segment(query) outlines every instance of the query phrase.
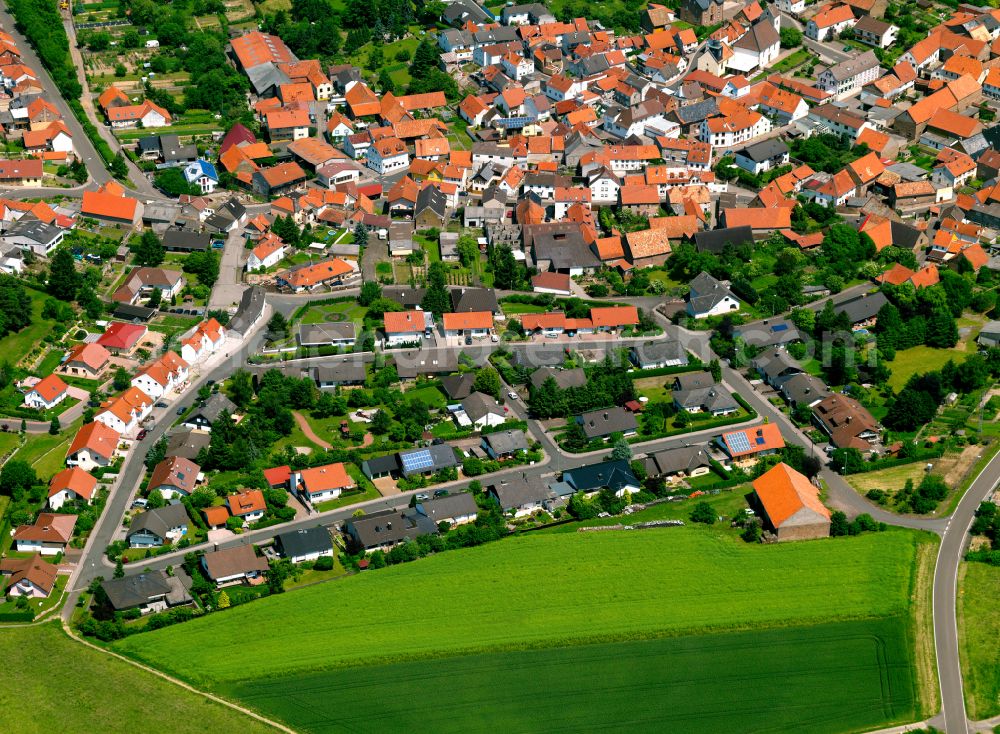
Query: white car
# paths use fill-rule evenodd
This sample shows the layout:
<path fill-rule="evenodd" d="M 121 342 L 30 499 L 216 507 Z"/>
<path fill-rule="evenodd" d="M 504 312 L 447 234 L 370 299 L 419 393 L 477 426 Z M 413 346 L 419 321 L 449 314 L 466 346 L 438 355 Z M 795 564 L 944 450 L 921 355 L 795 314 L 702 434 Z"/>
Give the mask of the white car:
<path fill-rule="evenodd" d="M 509 391 L 508 394 L 507 394 L 509 398 L 513 400 L 517 400 L 519 396 L 518 395 L 515 391 Z"/>
<path fill-rule="evenodd" d="M 495 343 L 499 342 L 499 336 L 495 334 L 491 334 L 491 342 Z"/>

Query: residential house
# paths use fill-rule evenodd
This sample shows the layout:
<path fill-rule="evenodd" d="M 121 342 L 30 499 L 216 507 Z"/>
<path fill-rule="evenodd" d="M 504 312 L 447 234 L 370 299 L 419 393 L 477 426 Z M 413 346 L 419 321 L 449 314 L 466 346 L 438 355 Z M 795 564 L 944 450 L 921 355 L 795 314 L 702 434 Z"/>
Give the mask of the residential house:
<path fill-rule="evenodd" d="M 611 460 L 583 466 L 563 471 L 562 481 L 569 485 L 575 492 L 582 492 L 588 496 L 596 494 L 604 489 L 608 489 L 620 498 L 627 493 L 637 493 L 641 488 L 641 483 L 632 470 L 627 460 Z"/>
<path fill-rule="evenodd" d="M 615 406 L 609 408 L 590 411 L 584 413 L 577 417 L 576 422 L 582 426 L 585 436 L 589 441 L 596 438 L 607 439 L 613 434 L 619 433 L 625 436 L 636 435 L 638 426 L 635 414 L 622 407 Z"/>
<path fill-rule="evenodd" d="M 528 447 L 526 435 L 521 429 L 500 431 L 484 435 L 481 439 L 481 446 L 491 459 L 500 460 L 508 458 L 527 451 Z"/>
<path fill-rule="evenodd" d="M 756 175 L 788 164 L 790 156 L 786 144 L 776 137 L 760 142 L 751 144 L 735 153 L 734 162 L 740 167 L 752 174 Z"/>
<path fill-rule="evenodd" d="M 242 520 L 244 524 L 248 525 L 263 519 L 267 508 L 266 502 L 262 490 L 252 489 L 246 489 L 240 492 L 227 496 L 226 503 L 231 516 Z"/>
<path fill-rule="evenodd" d="M 321 526 L 302 528 L 278 534 L 275 538 L 275 549 L 284 557 L 293 563 L 312 562 L 324 557 L 332 558 L 334 554 L 332 541 L 329 530 Z"/>
<path fill-rule="evenodd" d="M 552 509 L 557 499 L 556 495 L 550 487 L 543 481 L 537 473 L 531 474 L 524 472 L 519 476 L 489 485 L 487 489 L 488 494 L 504 513 L 511 514 L 514 518 L 527 516 L 539 511 L 547 509 Z"/>
<path fill-rule="evenodd" d="M 249 273 L 275 266 L 286 256 L 286 246 L 281 238 L 267 233 L 253 249 L 247 259 L 246 268 Z"/>
<path fill-rule="evenodd" d="M 141 615 L 165 611 L 172 607 L 188 604 L 193 600 L 178 576 L 168 576 L 164 570 L 146 571 L 141 573 L 103 581 L 101 583 L 112 609 L 121 612 L 137 609 Z"/>
<path fill-rule="evenodd" d="M 356 328 L 354 322 L 325 322 L 313 324 L 301 324 L 298 331 L 297 338 L 300 347 L 304 348 L 333 346 L 339 348 L 348 348 L 353 347 L 357 339 Z"/>
<path fill-rule="evenodd" d="M 21 525 L 15 529 L 12 536 L 14 548 L 20 553 L 39 553 L 44 556 L 51 556 L 65 552 L 72 537 L 77 520 L 77 515 L 39 513 L 33 525 Z"/>
<path fill-rule="evenodd" d="M 504 407 L 500 406 L 493 397 L 480 392 L 473 392 L 461 402 L 462 410 L 454 415 L 461 426 L 463 414 L 472 427 L 478 430 L 487 427 L 496 426 L 505 422 L 507 416 Z"/>
<path fill-rule="evenodd" d="M 166 500 L 192 495 L 199 479 L 200 467 L 191 460 L 176 456 L 169 456 L 154 466 L 147 485 L 149 492 L 158 491 Z"/>
<path fill-rule="evenodd" d="M 445 337 L 458 337 L 467 336 L 478 339 L 486 338 L 490 333 L 493 327 L 493 314 L 488 311 L 449 313 L 442 314 L 442 323 Z"/>
<path fill-rule="evenodd" d="M 119 433 L 131 435 L 138 431 L 139 424 L 152 412 L 153 399 L 138 388 L 132 386 L 123 393 L 102 403 L 93 420 L 102 422 Z"/>
<path fill-rule="evenodd" d="M 159 292 L 161 302 L 169 303 L 171 299 L 178 295 L 186 283 L 182 273 L 176 271 L 147 267 L 139 267 L 132 270 L 126 278 L 124 283 L 113 293 L 112 300 L 118 303 L 136 304 L 139 300 L 150 297 L 154 290 Z"/>
<path fill-rule="evenodd" d="M 414 510 L 384 510 L 357 517 L 353 517 L 344 525 L 352 548 L 369 552 L 378 550 L 387 551 L 399 544 L 414 540 L 421 535 L 437 534 L 437 524 L 426 516 Z"/>
<path fill-rule="evenodd" d="M 819 489 L 804 475 L 782 462 L 776 465 L 752 482 L 754 503 L 760 514 L 765 530 L 775 535 L 778 541 L 801 540 L 828 537 L 830 533 L 831 513 L 819 500 Z"/>
<path fill-rule="evenodd" d="M 418 501 L 415 507 L 418 513 L 426 517 L 438 526 L 442 523 L 446 523 L 451 527 L 474 522 L 478 516 L 478 506 L 472 494 L 465 492 L 459 492 L 439 497 Z"/>
<path fill-rule="evenodd" d="M 830 437 L 830 442 L 838 448 L 854 448 L 864 452 L 875 449 L 880 436 L 878 423 L 867 409 L 856 400 L 840 393 L 834 393 L 814 405 L 812 409 L 814 422 Z"/>
<path fill-rule="evenodd" d="M 684 446 L 657 452 L 646 457 L 644 463 L 647 477 L 661 477 L 670 482 L 677 482 L 689 478 L 695 478 L 708 475 L 711 471 L 711 458 L 703 446 Z"/>
<path fill-rule="evenodd" d="M 95 469 L 110 466 L 118 454 L 118 446 L 122 435 L 102 422 L 93 421 L 82 426 L 74 438 L 69 448 L 66 459 L 67 466 L 79 468 L 89 472 Z"/>
<path fill-rule="evenodd" d="M 224 415 L 231 416 L 237 412 L 237 406 L 227 397 L 221 393 L 213 393 L 203 405 L 193 410 L 184 420 L 184 426 L 193 429 L 211 432 L 212 424 Z"/>
<path fill-rule="evenodd" d="M 423 335 L 433 329 L 433 314 L 419 310 L 411 310 L 400 312 L 387 312 L 383 315 L 384 325 L 384 331 L 386 335 L 385 346 L 388 348 L 421 343 Z"/>
<path fill-rule="evenodd" d="M 238 584 L 247 583 L 251 585 L 258 585 L 264 582 L 264 576 L 269 568 L 267 560 L 257 555 L 252 545 L 241 545 L 229 548 L 205 553 L 201 559 L 202 568 L 208 578 L 215 583 L 218 588 Z"/>
<path fill-rule="evenodd" d="M 313 505 L 338 498 L 345 491 L 349 491 L 357 487 L 357 483 L 349 474 L 344 464 L 340 462 L 296 471 L 292 473 L 289 486 L 305 500 Z"/>
<path fill-rule="evenodd" d="M 188 533 L 189 520 L 185 506 L 179 502 L 174 504 L 169 504 L 163 507 L 151 509 L 134 516 L 129 525 L 126 535 L 126 540 L 132 548 L 162 546 L 177 542 Z"/>
<path fill-rule="evenodd" d="M 670 367 L 688 365 L 688 353 L 677 339 L 665 339 L 656 341 L 650 341 L 632 346 L 629 352 L 630 360 L 640 369 L 660 369 Z"/>
<path fill-rule="evenodd" d="M 24 405 L 29 408 L 37 410 L 50 410 L 56 406 L 68 397 L 68 386 L 58 375 L 51 374 L 31 386 L 24 396 Z"/>
<path fill-rule="evenodd" d="M 715 416 L 722 416 L 731 414 L 739 410 L 739 405 L 728 390 L 715 381 L 711 373 L 706 371 L 697 371 L 677 375 L 674 380 L 672 390 L 672 397 L 675 405 L 678 409 L 692 413 L 707 412 Z"/>
<path fill-rule="evenodd" d="M 741 303 L 727 286 L 706 272 L 702 272 L 690 282 L 687 309 L 687 313 L 694 318 L 705 318 L 740 310 Z"/>
<path fill-rule="evenodd" d="M 778 425 L 773 422 L 747 428 L 723 433 L 716 441 L 719 446 L 735 465 L 744 467 L 754 465 L 760 457 L 776 453 L 786 445 Z"/>
<path fill-rule="evenodd" d="M 48 492 L 48 507 L 54 511 L 58 511 L 68 502 L 83 502 L 91 505 L 96 494 L 98 482 L 96 478 L 81 468 L 72 467 L 63 470 L 54 475 L 50 481 Z"/>
<path fill-rule="evenodd" d="M 49 563 L 42 559 L 41 554 L 37 553 L 27 558 L 6 558 L 0 559 L 0 572 L 4 577 L 3 588 L 6 595 L 12 598 L 22 597 L 33 598 L 47 598 L 55 588 L 58 571 L 56 565 Z"/>
<path fill-rule="evenodd" d="M 858 91 L 867 84 L 879 78 L 881 71 L 878 60 L 873 51 L 867 51 L 859 55 L 851 57 L 822 71 L 817 78 L 817 86 L 838 99 L 842 99 Z"/>
<path fill-rule="evenodd" d="M 805 36 L 812 40 L 822 42 L 836 37 L 846 29 L 854 26 L 857 21 L 850 6 L 845 4 L 832 4 L 825 7 L 806 23 L 805 30 Z"/>

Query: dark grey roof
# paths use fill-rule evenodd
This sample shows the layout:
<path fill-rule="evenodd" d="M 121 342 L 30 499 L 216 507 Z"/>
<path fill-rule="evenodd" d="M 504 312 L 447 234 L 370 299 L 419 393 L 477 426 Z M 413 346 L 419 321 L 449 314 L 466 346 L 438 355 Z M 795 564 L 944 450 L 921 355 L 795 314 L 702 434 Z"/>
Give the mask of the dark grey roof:
<path fill-rule="evenodd" d="M 324 323 L 306 324 L 300 325 L 298 338 L 301 346 L 330 344 L 334 341 L 356 340 L 356 328 L 354 322 L 322 322 Z"/>
<path fill-rule="evenodd" d="M 541 386 L 548 377 L 552 377 L 560 389 L 566 389 L 572 387 L 584 387 L 587 383 L 587 379 L 585 371 L 581 368 L 564 369 L 555 367 L 543 366 L 534 371 L 530 377 L 530 381 L 533 386 L 537 388 Z"/>
<path fill-rule="evenodd" d="M 867 320 L 876 316 L 881 308 L 889 302 L 886 296 L 879 291 L 873 294 L 864 294 L 835 306 L 834 311 L 839 314 L 844 312 L 852 324 Z"/>
<path fill-rule="evenodd" d="M 530 504 L 555 499 L 555 495 L 537 474 L 522 473 L 522 475 L 500 483 L 489 486 L 489 491 L 498 501 L 504 511 Z"/>
<path fill-rule="evenodd" d="M 363 468 L 367 476 L 373 476 L 400 471 L 400 467 L 397 455 L 393 453 L 367 459 L 363 463 Z"/>
<path fill-rule="evenodd" d="M 454 518 L 473 516 L 478 513 L 478 507 L 473 496 L 467 492 L 460 492 L 442 497 L 423 501 L 416 505 L 417 511 L 431 519 L 435 524 L 444 521 L 449 521 Z"/>
<path fill-rule="evenodd" d="M 647 457 L 645 463 L 647 474 L 653 476 L 672 475 L 682 471 L 687 474 L 700 467 L 710 466 L 710 457 L 702 446 L 685 446 L 658 452 Z"/>
<path fill-rule="evenodd" d="M 528 447 L 526 436 L 522 430 L 518 429 L 513 430 L 499 431 L 485 435 L 482 439 L 491 447 L 496 454 L 507 454 L 516 451 L 526 451 Z"/>
<path fill-rule="evenodd" d="M 616 460 L 597 463 L 563 471 L 563 480 L 567 482 L 577 490 L 587 492 L 598 490 L 606 487 L 616 492 L 627 486 L 638 487 L 642 485 L 632 471 L 628 461 L 624 460 Z"/>
<path fill-rule="evenodd" d="M 148 321 L 157 311 L 157 309 L 139 305 L 135 305 L 123 303 L 118 303 L 115 308 L 114 315 L 117 318 L 129 321 Z"/>
<path fill-rule="evenodd" d="M 442 387 L 450 398 L 456 400 L 461 400 L 469 396 L 472 392 L 472 388 L 475 381 L 475 373 L 470 372 L 448 375 L 441 379 Z"/>
<path fill-rule="evenodd" d="M 255 92 L 259 95 L 265 95 L 270 90 L 280 85 L 289 83 L 289 77 L 272 62 L 266 62 L 244 70 Z"/>
<path fill-rule="evenodd" d="M 332 543 L 329 531 L 325 527 L 318 526 L 316 527 L 299 529 L 278 534 L 275 539 L 276 546 L 285 557 L 303 556 L 314 553 L 323 553 L 332 549 Z"/>
<path fill-rule="evenodd" d="M 447 349 L 436 349 L 432 350 L 401 350 L 393 353 L 398 375 L 402 378 L 407 379 L 422 375 L 436 375 L 449 374 L 455 372 L 458 366 L 458 358 L 454 351 Z M 480 365 L 486 362 L 486 355 L 473 356 L 473 361 Z"/>
<path fill-rule="evenodd" d="M 827 71 L 835 80 L 840 81 L 852 78 L 863 72 L 879 66 L 879 62 L 873 51 L 869 50 L 831 66 Z"/>
<path fill-rule="evenodd" d="M 383 297 L 390 299 L 400 304 L 405 307 L 410 308 L 420 305 L 426 292 L 425 288 L 417 288 L 390 286 L 383 288 Z"/>
<path fill-rule="evenodd" d="M 353 359 L 349 359 L 327 364 L 319 365 L 314 368 L 313 373 L 314 380 L 318 383 L 363 383 L 366 378 L 366 370 L 363 362 Z"/>
<path fill-rule="evenodd" d="M 168 531 L 172 528 L 187 525 L 189 521 L 187 513 L 183 504 L 169 504 L 160 508 L 148 510 L 134 517 L 130 523 L 127 538 L 143 530 L 147 531 L 161 539 L 165 539 Z"/>
<path fill-rule="evenodd" d="M 385 510 L 349 520 L 347 524 L 348 531 L 365 549 L 386 545 L 392 545 L 424 535 L 437 533 L 436 523 L 426 516 L 412 510 Z"/>
<path fill-rule="evenodd" d="M 488 45 L 500 43 L 506 43 L 518 40 L 518 31 L 516 27 L 506 26 L 485 30 L 478 31 L 473 34 L 473 38 L 476 44 L 483 45 Z"/>
<path fill-rule="evenodd" d="M 155 135 L 151 135 L 140 138 L 137 142 L 137 147 L 140 153 L 149 153 L 154 152 L 159 153 L 161 150 L 161 136 Z"/>
<path fill-rule="evenodd" d="M 832 393 L 821 379 L 803 372 L 792 376 L 781 384 L 781 391 L 787 400 L 795 405 L 802 404 L 808 405 L 814 402 L 824 399 Z"/>
<path fill-rule="evenodd" d="M 907 249 L 912 249 L 918 244 L 918 240 L 926 234 L 918 229 L 902 222 L 890 220 L 892 242 L 895 246 Z"/>
<path fill-rule="evenodd" d="M 688 364 L 688 354 L 679 340 L 667 338 L 662 340 L 645 342 L 631 347 L 634 353 L 645 362 L 679 361 L 683 364 Z"/>
<path fill-rule="evenodd" d="M 741 155 L 755 162 L 762 162 L 784 154 L 788 153 L 788 148 L 783 141 L 778 138 L 771 138 L 766 140 L 750 144 L 740 151 Z"/>
<path fill-rule="evenodd" d="M 200 233 L 182 229 L 170 228 L 165 231 L 162 240 L 162 244 L 168 250 L 185 251 L 204 251 L 210 249 L 212 237 L 209 233 Z"/>
<path fill-rule="evenodd" d="M 711 372 L 707 371 L 695 371 L 676 375 L 674 382 L 675 385 L 674 390 L 681 390 L 686 391 L 711 387 L 716 384 Z"/>
<path fill-rule="evenodd" d="M 488 311 L 496 314 L 500 311 L 494 288 L 464 288 L 451 289 L 452 310 L 456 313 L 465 312 L 477 312 Z"/>
<path fill-rule="evenodd" d="M 168 134 L 159 136 L 159 148 L 165 163 L 174 163 L 186 161 L 192 161 L 198 158 L 198 150 L 195 144 L 186 144 L 182 145 L 179 140 L 179 136 L 174 134 Z"/>
<path fill-rule="evenodd" d="M 700 122 L 718 113 L 718 102 L 714 97 L 709 99 L 678 107 L 674 112 L 679 121 L 683 124 L 691 124 Z"/>
<path fill-rule="evenodd" d="M 215 422 L 223 412 L 227 412 L 231 415 L 237 411 L 236 405 L 227 397 L 221 393 L 214 393 L 209 397 L 204 406 L 193 411 L 190 418 L 201 417 L 211 423 Z"/>
<path fill-rule="evenodd" d="M 740 338 L 747 344 L 758 347 L 765 347 L 786 344 L 803 339 L 796 325 L 789 320 L 780 318 L 754 322 L 734 329 L 734 334 Z"/>
<path fill-rule="evenodd" d="M 462 401 L 463 408 L 470 419 L 475 422 L 489 414 L 495 414 L 504 415 L 504 410 L 493 397 L 480 392 L 474 392 Z"/>
<path fill-rule="evenodd" d="M 263 289 L 257 286 L 252 286 L 244 290 L 239 307 L 227 326 L 227 330 L 245 336 L 246 331 L 262 314 L 265 304 L 265 297 Z"/>
<path fill-rule="evenodd" d="M 101 585 L 107 594 L 111 604 L 115 609 L 120 610 L 141 606 L 152 600 L 164 598 L 171 592 L 171 586 L 165 571 L 151 571 L 130 576 L 103 581 Z"/>
<path fill-rule="evenodd" d="M 621 407 L 616 406 L 604 409 L 591 411 L 582 414 L 578 419 L 587 438 L 604 437 L 617 432 L 625 432 L 637 430 L 637 423 L 635 415 Z"/>
<path fill-rule="evenodd" d="M 690 282 L 689 302 L 696 313 L 703 313 L 709 311 L 726 297 L 736 298 L 728 288 L 712 276 L 703 271 Z"/>
<path fill-rule="evenodd" d="M 443 219 L 445 215 L 447 207 L 447 200 L 444 194 L 437 188 L 433 186 L 425 186 L 418 194 L 414 210 L 415 214 L 419 214 L 428 207 Z"/>
<path fill-rule="evenodd" d="M 752 226 L 744 225 L 698 232 L 694 236 L 695 247 L 700 251 L 706 251 L 716 253 L 722 253 L 728 245 L 736 245 L 754 242 Z"/>
<path fill-rule="evenodd" d="M 5 232 L 5 236 L 16 236 L 31 240 L 37 243 L 44 244 L 51 242 L 63 234 L 63 230 L 58 227 L 47 224 L 36 219 L 22 218 L 9 226 Z"/>
<path fill-rule="evenodd" d="M 194 461 L 202 449 L 209 446 L 211 438 L 210 433 L 182 428 L 175 430 L 169 434 L 166 452 L 166 456 L 177 456 Z"/>
<path fill-rule="evenodd" d="M 771 381 L 783 375 L 787 375 L 803 371 L 801 366 L 789 356 L 785 350 L 777 347 L 771 347 L 755 357 L 753 361 L 754 367 Z"/>

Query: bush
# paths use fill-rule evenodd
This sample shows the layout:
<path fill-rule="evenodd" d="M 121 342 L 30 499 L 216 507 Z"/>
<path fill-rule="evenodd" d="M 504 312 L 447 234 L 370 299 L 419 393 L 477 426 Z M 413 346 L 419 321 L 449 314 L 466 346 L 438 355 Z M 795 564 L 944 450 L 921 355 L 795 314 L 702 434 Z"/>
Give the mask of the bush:
<path fill-rule="evenodd" d="M 717 514 L 713 508 L 708 502 L 700 501 L 693 508 L 690 514 L 690 521 L 710 525 L 715 523 L 717 519 Z"/>
<path fill-rule="evenodd" d="M 321 571 L 331 571 L 333 568 L 333 557 L 322 557 L 317 559 L 313 565 L 314 570 Z"/>

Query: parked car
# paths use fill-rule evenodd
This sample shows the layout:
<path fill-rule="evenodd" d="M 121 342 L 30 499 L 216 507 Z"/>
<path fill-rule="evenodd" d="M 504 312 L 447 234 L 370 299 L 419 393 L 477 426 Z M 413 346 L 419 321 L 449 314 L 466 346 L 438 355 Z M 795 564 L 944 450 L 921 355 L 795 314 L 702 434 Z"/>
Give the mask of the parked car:
<path fill-rule="evenodd" d="M 131 507 L 134 509 L 145 509 L 148 505 L 148 501 L 142 498 L 138 498 L 133 501 Z"/>
<path fill-rule="evenodd" d="M 491 334 L 491 342 L 495 343 L 499 342 L 499 336 L 495 334 Z"/>
<path fill-rule="evenodd" d="M 159 408 L 167 408 L 168 406 L 166 402 L 161 401 L 157 402 L 156 402 L 154 407 Z"/>
<path fill-rule="evenodd" d="M 148 431 L 145 429 L 141 429 L 138 434 L 137 437 L 137 441 L 141 441 L 148 435 Z"/>
<path fill-rule="evenodd" d="M 448 490 L 443 489 L 439 489 L 434 491 L 434 497 L 439 497 L 448 496 L 449 493 Z"/>
<path fill-rule="evenodd" d="M 468 345 L 472 345 L 473 341 L 471 335 L 467 335 L 465 338 L 465 344 Z"/>
<path fill-rule="evenodd" d="M 517 400 L 519 396 L 518 395 L 515 391 L 508 391 L 507 395 L 510 399 L 515 400 Z"/>
<path fill-rule="evenodd" d="M 430 499 L 429 495 L 425 493 L 418 493 L 415 497 L 416 501 L 426 501 Z"/>
<path fill-rule="evenodd" d="M 178 415 L 183 415 L 183 414 L 186 410 L 187 409 L 183 406 L 179 406 L 176 411 L 177 416 Z"/>

